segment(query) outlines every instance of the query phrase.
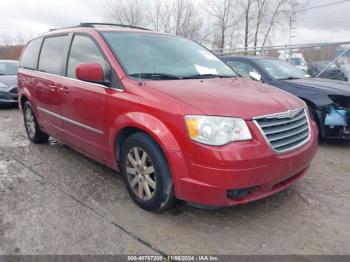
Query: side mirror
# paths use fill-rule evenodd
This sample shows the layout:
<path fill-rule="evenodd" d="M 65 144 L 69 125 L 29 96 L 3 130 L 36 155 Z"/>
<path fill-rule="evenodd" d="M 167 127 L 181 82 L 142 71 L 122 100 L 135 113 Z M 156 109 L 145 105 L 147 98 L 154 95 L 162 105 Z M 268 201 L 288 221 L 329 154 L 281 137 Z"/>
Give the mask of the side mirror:
<path fill-rule="evenodd" d="M 249 73 L 249 75 L 252 79 L 257 81 L 260 82 L 261 80 L 261 75 L 259 73 L 252 71 Z"/>
<path fill-rule="evenodd" d="M 104 71 L 102 66 L 98 63 L 80 63 L 76 68 L 75 72 L 77 79 L 84 81 L 96 83 L 105 84 L 106 83 Z"/>

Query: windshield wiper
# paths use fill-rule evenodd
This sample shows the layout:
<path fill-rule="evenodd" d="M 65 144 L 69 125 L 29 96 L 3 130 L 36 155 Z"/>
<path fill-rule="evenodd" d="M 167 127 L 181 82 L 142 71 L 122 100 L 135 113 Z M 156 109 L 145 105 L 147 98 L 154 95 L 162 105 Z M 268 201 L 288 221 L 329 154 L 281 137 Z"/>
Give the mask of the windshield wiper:
<path fill-rule="evenodd" d="M 232 77 L 236 77 L 238 76 L 230 75 L 226 75 L 210 74 L 194 74 L 196 75 L 184 76 L 183 75 L 182 79 L 194 79 L 211 78 L 221 78 L 230 77 L 228 78 Z"/>
<path fill-rule="evenodd" d="M 129 74 L 129 76 L 137 78 L 147 79 L 156 80 L 176 80 L 181 79 L 181 77 L 174 75 L 163 73 L 143 73 L 137 74 L 139 73 L 132 73 L 134 74 Z"/>
<path fill-rule="evenodd" d="M 301 77 L 287 77 L 285 78 L 281 78 L 277 80 L 290 80 L 301 79 Z"/>

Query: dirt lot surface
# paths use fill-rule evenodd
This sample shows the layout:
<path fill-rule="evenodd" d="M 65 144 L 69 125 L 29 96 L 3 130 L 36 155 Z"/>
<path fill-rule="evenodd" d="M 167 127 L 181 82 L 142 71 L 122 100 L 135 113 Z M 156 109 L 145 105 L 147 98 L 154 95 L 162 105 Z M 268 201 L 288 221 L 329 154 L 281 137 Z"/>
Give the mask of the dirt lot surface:
<path fill-rule="evenodd" d="M 0 254 L 193 254 L 350 254 L 350 146 L 342 143 L 322 143 L 309 171 L 306 176 L 290 188 L 269 198 L 248 205 L 216 210 L 201 210 L 183 204 L 160 214 L 152 214 L 138 208 L 130 199 L 119 175 L 107 168 L 54 141 L 44 145 L 33 145 L 27 140 L 22 121 L 22 116 L 18 109 L 0 109 Z"/>

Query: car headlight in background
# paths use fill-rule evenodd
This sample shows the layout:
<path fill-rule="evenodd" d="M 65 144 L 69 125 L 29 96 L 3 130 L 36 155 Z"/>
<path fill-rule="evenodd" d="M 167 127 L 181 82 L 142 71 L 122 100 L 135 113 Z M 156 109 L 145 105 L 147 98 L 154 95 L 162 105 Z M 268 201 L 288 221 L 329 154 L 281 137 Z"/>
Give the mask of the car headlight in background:
<path fill-rule="evenodd" d="M 246 123 L 243 119 L 226 117 L 204 116 L 191 115 L 189 116 L 185 116 L 185 120 L 189 135 L 192 140 L 205 144 L 209 145 L 218 146 L 226 144 L 230 142 L 237 141 L 251 140 L 252 136 Z"/>
<path fill-rule="evenodd" d="M 7 85 L 2 82 L 0 82 L 0 88 L 7 88 L 9 86 Z"/>

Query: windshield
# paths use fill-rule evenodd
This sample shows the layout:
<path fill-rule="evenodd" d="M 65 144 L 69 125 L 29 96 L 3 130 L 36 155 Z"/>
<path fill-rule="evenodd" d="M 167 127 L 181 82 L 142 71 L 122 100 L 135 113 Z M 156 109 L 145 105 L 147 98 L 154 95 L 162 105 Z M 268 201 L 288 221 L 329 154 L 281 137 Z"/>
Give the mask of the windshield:
<path fill-rule="evenodd" d="M 102 32 L 102 34 L 128 75 L 134 77 L 148 79 L 160 80 L 169 79 L 173 80 L 185 78 L 224 77 L 233 77 L 237 76 L 226 64 L 210 52 L 195 42 L 178 37 L 152 34 L 113 32 Z"/>
<path fill-rule="evenodd" d="M 274 79 L 279 80 L 295 79 L 306 78 L 307 76 L 305 73 L 296 67 L 284 61 L 275 59 L 257 59 L 256 62 L 259 65 L 265 70 L 267 74 Z"/>
<path fill-rule="evenodd" d="M 1 62 L 0 60 L 0 75 L 16 75 L 18 70 L 18 63 L 16 62 Z"/>
<path fill-rule="evenodd" d="M 304 61 L 300 58 L 291 58 L 291 60 L 292 64 L 297 65 L 304 65 Z"/>

